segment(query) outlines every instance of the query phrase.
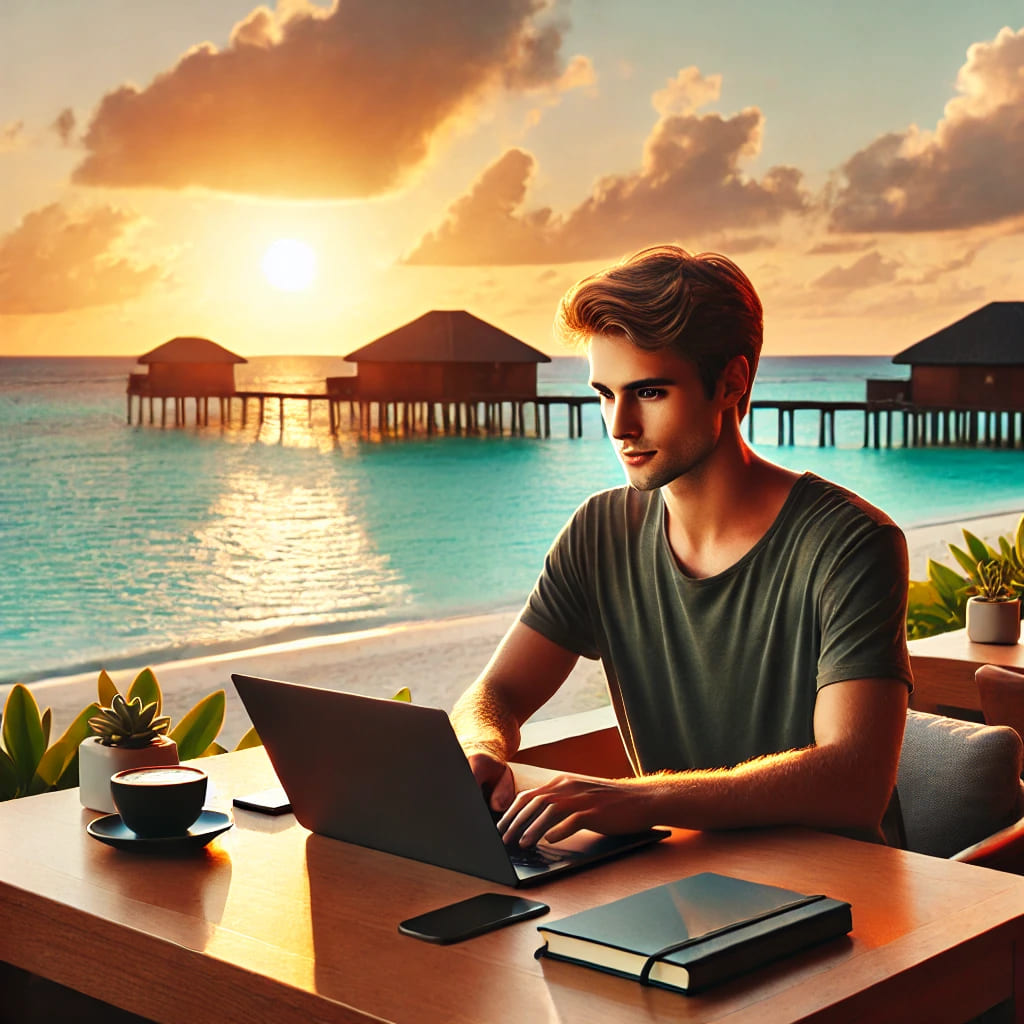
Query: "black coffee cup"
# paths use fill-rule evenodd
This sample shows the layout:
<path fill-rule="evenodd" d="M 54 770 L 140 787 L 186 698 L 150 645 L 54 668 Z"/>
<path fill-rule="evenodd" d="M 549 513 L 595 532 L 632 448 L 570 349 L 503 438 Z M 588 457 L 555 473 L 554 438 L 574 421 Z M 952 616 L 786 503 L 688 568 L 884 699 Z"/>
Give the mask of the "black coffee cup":
<path fill-rule="evenodd" d="M 207 791 L 207 774 L 200 769 L 182 765 L 131 768 L 115 773 L 111 778 L 111 791 L 114 803 L 125 825 L 138 835 L 147 838 L 157 838 L 184 835 L 201 814 Z"/>

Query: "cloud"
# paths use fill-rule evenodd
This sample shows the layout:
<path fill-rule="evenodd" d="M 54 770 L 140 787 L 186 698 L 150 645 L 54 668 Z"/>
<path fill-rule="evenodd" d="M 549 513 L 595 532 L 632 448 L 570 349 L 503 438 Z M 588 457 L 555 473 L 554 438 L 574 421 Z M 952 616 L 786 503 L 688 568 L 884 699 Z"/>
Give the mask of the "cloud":
<path fill-rule="evenodd" d="M 60 113 L 51 126 L 65 146 L 71 143 L 73 134 L 76 124 L 75 116 L 71 108 L 65 108 Z"/>
<path fill-rule="evenodd" d="M 876 243 L 873 239 L 851 239 L 847 239 L 817 243 L 807 250 L 809 255 L 831 255 L 861 252 L 873 248 Z"/>
<path fill-rule="evenodd" d="M 660 115 L 644 145 L 641 167 L 630 173 L 599 178 L 588 197 L 563 216 L 548 208 L 524 209 L 524 202 L 536 165 L 535 157 L 521 149 L 510 149 L 484 171 L 469 191 L 452 204 L 440 226 L 423 237 L 405 261 L 409 263 L 462 265 L 569 262 L 615 256 L 634 248 L 675 237 L 689 242 L 734 227 L 746 230 L 778 222 L 785 214 L 804 210 L 808 202 L 799 170 L 789 167 L 773 167 L 759 181 L 744 174 L 740 166 L 759 152 L 764 118 L 754 107 L 729 117 L 695 113 L 696 107 L 718 97 L 718 76 L 702 78 L 696 68 L 687 68 L 655 95 L 652 101 Z"/>
<path fill-rule="evenodd" d="M 300 198 L 370 197 L 398 187 L 410 171 L 424 162 L 439 131 L 472 110 L 491 90 L 502 88 L 525 91 L 555 87 L 566 70 L 561 61 L 562 23 L 551 18 L 546 0 L 488 0 L 483 4 L 452 0 L 345 0 L 325 8 L 295 0 L 275 8 L 258 7 L 235 27 L 226 49 L 198 45 L 143 89 L 127 84 L 104 96 L 83 138 L 87 153 L 72 177 L 77 184 L 181 189 L 194 186 L 225 192 Z M 575 82 L 587 69 L 570 64 Z"/>
<path fill-rule="evenodd" d="M 0 153 L 10 152 L 21 148 L 25 144 L 24 122 L 19 120 L 12 122 L 0 127 Z"/>
<path fill-rule="evenodd" d="M 834 196 L 830 225 L 833 230 L 920 232 L 972 227 L 1024 215 L 1024 176 L 1019 172 L 1024 160 L 1024 29 L 1016 33 L 1005 27 L 992 42 L 972 44 L 957 77 L 957 96 L 948 103 L 934 132 L 924 132 L 913 126 L 901 133 L 890 133 L 879 138 L 850 158 L 841 169 L 845 180 Z"/>
<path fill-rule="evenodd" d="M 856 290 L 893 282 L 900 268 L 900 264 L 874 251 L 864 255 L 852 264 L 844 267 L 838 266 L 831 269 L 812 283 L 817 287 L 831 289 Z"/>
<path fill-rule="evenodd" d="M 139 222 L 135 215 L 109 206 L 98 207 L 81 214 L 72 214 L 57 202 L 27 214 L 13 231 L 0 239 L 0 314 L 45 314 L 126 301 L 142 293 L 161 277 L 161 271 L 156 266 L 140 266 L 117 252 L 122 238 Z"/>

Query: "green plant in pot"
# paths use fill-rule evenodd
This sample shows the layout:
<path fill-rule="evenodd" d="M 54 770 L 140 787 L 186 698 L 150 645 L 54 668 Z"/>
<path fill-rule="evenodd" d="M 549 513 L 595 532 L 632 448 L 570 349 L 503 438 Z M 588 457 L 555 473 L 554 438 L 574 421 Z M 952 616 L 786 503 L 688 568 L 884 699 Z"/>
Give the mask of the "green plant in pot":
<path fill-rule="evenodd" d="M 927 580 L 910 582 L 907 623 L 908 639 L 917 639 L 964 628 L 967 623 L 967 604 L 974 598 L 978 598 L 975 604 L 1012 605 L 995 610 L 980 608 L 981 619 L 998 618 L 1011 624 L 1007 629 L 1008 643 L 1014 643 L 1013 604 L 1024 592 L 1024 515 L 1012 535 L 999 536 L 997 549 L 963 528 L 964 548 L 950 543 L 948 548 L 960 571 L 929 558 Z M 980 635 L 977 612 L 972 612 L 973 626 L 970 633 Z"/>
<path fill-rule="evenodd" d="M 100 673 L 98 683 L 99 710 L 88 721 L 94 735 L 84 740 L 79 749 L 79 777 L 81 804 L 94 810 L 113 813 L 115 809 L 110 790 L 110 778 L 114 773 L 130 768 L 176 764 L 189 758 L 223 752 L 223 748 L 214 742 L 224 720 L 225 696 L 223 689 L 210 694 L 193 708 L 172 728 L 169 716 L 162 715 L 162 693 L 153 671 L 147 668 L 136 676 L 125 696 L 121 694 L 105 671 Z"/>
<path fill-rule="evenodd" d="M 1020 636 L 1020 602 L 1015 585 L 1018 577 L 1017 570 L 1012 561 L 1002 556 L 997 556 L 978 561 L 973 574 L 974 580 L 967 590 L 966 623 L 968 639 L 977 643 L 991 643 L 1016 644 Z"/>

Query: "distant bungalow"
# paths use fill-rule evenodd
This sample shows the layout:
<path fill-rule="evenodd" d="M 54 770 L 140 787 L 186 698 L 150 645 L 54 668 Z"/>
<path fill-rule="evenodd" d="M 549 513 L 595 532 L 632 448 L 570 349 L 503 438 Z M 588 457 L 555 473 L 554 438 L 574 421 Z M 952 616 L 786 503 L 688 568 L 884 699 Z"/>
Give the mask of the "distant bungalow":
<path fill-rule="evenodd" d="M 911 373 L 909 399 L 915 406 L 988 410 L 1024 410 L 1024 302 L 992 302 L 893 356 L 893 363 L 910 365 Z"/>
<path fill-rule="evenodd" d="M 529 399 L 537 396 L 537 364 L 551 361 L 547 355 L 464 310 L 434 310 L 346 355 L 345 359 L 358 365 L 356 378 L 330 378 L 336 392 L 362 401 L 451 403 Z"/>
<path fill-rule="evenodd" d="M 208 398 L 214 397 L 224 401 L 237 393 L 234 375 L 235 365 L 247 363 L 246 359 L 205 338 L 193 337 L 177 337 L 138 357 L 137 363 L 147 366 L 148 373 L 130 373 L 128 384 L 128 422 L 132 422 L 132 397 L 139 397 L 138 422 L 142 422 L 142 399 L 149 399 L 150 422 L 153 423 L 153 398 L 162 400 L 161 423 L 166 422 L 166 399 L 174 398 L 175 424 L 183 424 L 185 398 L 196 399 L 197 419 L 208 420 Z M 200 416 L 200 400 L 206 415 Z"/>

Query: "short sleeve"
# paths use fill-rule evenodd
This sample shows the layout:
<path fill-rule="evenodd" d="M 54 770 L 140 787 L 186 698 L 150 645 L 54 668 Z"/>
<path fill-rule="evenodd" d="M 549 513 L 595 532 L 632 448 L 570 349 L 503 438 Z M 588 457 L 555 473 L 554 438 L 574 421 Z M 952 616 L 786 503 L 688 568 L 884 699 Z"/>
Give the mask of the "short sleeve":
<path fill-rule="evenodd" d="M 906 541 L 898 527 L 888 522 L 853 531 L 852 536 L 841 548 L 823 584 L 819 600 L 821 635 L 817 687 L 848 679 L 880 677 L 899 679 L 912 688 L 912 673 L 906 643 L 906 621 L 909 571 Z"/>
<path fill-rule="evenodd" d="M 557 536 L 546 557 L 544 566 L 520 616 L 520 621 L 561 647 L 588 658 L 600 657 L 588 598 L 590 570 L 593 566 L 593 555 L 588 556 L 587 506 L 583 505 Z"/>

